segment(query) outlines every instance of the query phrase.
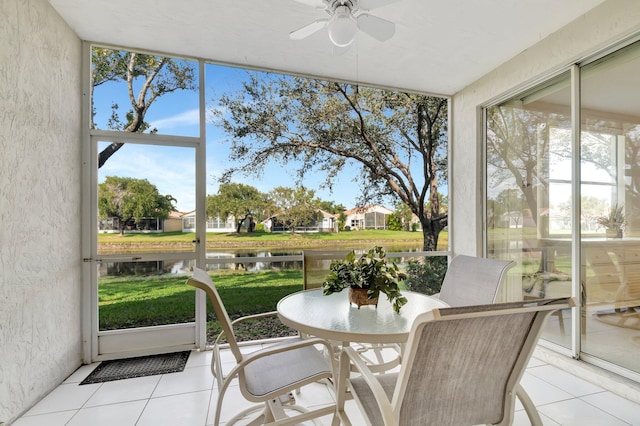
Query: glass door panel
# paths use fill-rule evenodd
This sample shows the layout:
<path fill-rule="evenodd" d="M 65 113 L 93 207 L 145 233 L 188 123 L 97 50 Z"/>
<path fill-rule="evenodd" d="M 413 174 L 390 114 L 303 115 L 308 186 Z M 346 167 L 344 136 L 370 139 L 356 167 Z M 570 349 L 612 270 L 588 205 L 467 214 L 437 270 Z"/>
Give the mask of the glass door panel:
<path fill-rule="evenodd" d="M 640 359 L 637 355 L 640 342 L 640 214 L 640 46 L 633 45 L 582 68 L 582 129 L 581 136 L 583 180 L 582 189 L 583 220 L 582 257 L 584 309 L 582 320 L 582 352 L 635 372 L 640 372 Z"/>
<path fill-rule="evenodd" d="M 571 231 L 572 222 L 571 169 L 570 75 L 564 74 L 545 85 L 487 110 L 487 223 L 486 236 L 488 257 L 515 260 L 518 266 L 511 268 L 503 300 L 516 300 L 572 296 L 572 276 Z M 551 317 L 544 329 L 543 338 L 570 349 L 571 311 L 567 310 Z"/>

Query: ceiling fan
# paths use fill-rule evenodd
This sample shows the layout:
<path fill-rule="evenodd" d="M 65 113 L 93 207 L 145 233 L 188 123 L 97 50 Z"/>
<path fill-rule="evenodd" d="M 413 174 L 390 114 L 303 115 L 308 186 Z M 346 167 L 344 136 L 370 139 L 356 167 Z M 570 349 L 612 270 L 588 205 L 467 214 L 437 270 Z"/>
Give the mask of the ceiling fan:
<path fill-rule="evenodd" d="M 318 8 L 323 8 L 330 17 L 317 20 L 290 33 L 289 38 L 293 40 L 303 39 L 326 27 L 331 43 L 340 48 L 345 48 L 352 43 L 357 33 L 361 31 L 380 41 L 385 41 L 391 38 L 395 32 L 395 23 L 366 13 L 379 7 L 401 1 L 399 0 L 295 0 L 301 3 Z"/>

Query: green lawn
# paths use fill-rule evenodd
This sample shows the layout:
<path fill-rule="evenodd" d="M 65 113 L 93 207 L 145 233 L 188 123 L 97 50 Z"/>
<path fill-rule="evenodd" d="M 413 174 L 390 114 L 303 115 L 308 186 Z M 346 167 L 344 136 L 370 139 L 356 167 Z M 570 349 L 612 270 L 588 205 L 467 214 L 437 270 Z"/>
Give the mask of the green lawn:
<path fill-rule="evenodd" d="M 194 321 L 195 304 L 194 289 L 185 285 L 186 278 L 153 275 L 141 277 L 101 277 L 99 283 L 99 330 L 109 330 L 189 322 Z M 237 234 L 207 233 L 207 247 L 244 248 L 258 248 L 273 247 L 297 248 L 329 246 L 333 248 L 380 244 L 390 248 L 396 243 L 400 246 L 422 242 L 422 232 L 412 232 L 377 230 L 364 230 L 335 233 L 304 233 L 300 234 L 259 232 Z M 231 318 L 275 310 L 277 302 L 286 295 L 302 289 L 303 276 L 301 270 L 285 270 L 260 272 L 228 271 L 211 273 Z M 172 244 L 185 246 L 193 242 L 195 233 L 172 232 L 153 234 L 99 234 L 99 243 L 103 249 L 115 252 L 130 250 L 129 243 L 135 250 L 147 251 L 173 249 Z M 242 327 L 237 330 L 240 339 L 249 339 L 267 335 L 273 336 L 291 333 L 276 322 L 263 322 Z M 209 340 L 220 329 L 213 315 L 210 305 L 207 310 L 209 317 Z M 441 232 L 439 250 L 447 250 L 447 233 Z"/>
<path fill-rule="evenodd" d="M 319 233 L 274 233 L 259 231 L 248 233 L 244 232 L 239 234 L 231 233 L 207 233 L 207 242 L 212 243 L 222 242 L 226 243 L 233 242 L 243 243 L 254 242 L 266 242 L 327 241 L 387 240 L 412 241 L 421 241 L 423 236 L 421 232 L 377 230 L 363 230 L 334 233 L 323 232 Z M 166 232 L 168 233 L 130 233 L 122 235 L 102 233 L 98 235 L 98 243 L 112 243 L 133 242 L 142 243 L 147 242 L 151 243 L 164 242 L 193 242 L 196 233 Z M 442 232 L 440 238 L 446 240 L 446 232 Z"/>
<path fill-rule="evenodd" d="M 139 278 L 114 278 L 100 279 L 99 288 L 99 314 L 100 330 L 108 330 L 190 322 L 194 321 L 195 303 L 195 288 L 185 285 L 186 277 L 171 277 L 152 276 Z M 211 274 L 228 313 L 232 319 L 242 316 L 275 310 L 277 302 L 284 296 L 302 289 L 302 270 L 284 271 L 249 272 L 237 271 Z M 286 333 L 283 329 L 273 330 L 274 325 L 267 323 L 242 327 L 238 329 L 239 339 L 249 339 L 264 332 L 255 327 L 266 327 L 270 335 Z M 209 305 L 207 309 L 209 324 L 208 328 L 210 336 L 218 333 L 220 328 Z"/>

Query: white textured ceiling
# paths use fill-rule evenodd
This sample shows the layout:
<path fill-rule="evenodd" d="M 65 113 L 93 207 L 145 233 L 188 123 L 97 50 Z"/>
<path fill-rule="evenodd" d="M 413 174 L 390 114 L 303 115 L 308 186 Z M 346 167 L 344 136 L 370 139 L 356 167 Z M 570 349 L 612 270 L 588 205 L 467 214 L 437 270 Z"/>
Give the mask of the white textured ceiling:
<path fill-rule="evenodd" d="M 301 41 L 288 40 L 288 33 L 326 15 L 325 11 L 291 0 L 49 0 L 52 5 L 82 40 L 190 57 L 243 66 L 345 80 L 444 95 L 452 95 L 488 72 L 590 10 L 604 0 L 405 0 L 375 9 L 371 14 L 396 22 L 396 33 L 390 41 L 379 42 L 361 33 L 349 50 L 335 56 L 326 31 L 320 31 Z"/>

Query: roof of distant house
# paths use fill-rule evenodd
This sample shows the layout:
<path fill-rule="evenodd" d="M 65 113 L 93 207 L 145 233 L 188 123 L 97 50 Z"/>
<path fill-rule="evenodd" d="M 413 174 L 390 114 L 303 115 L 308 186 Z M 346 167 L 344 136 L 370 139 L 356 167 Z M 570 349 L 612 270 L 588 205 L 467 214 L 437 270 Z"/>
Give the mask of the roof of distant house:
<path fill-rule="evenodd" d="M 393 211 L 379 204 L 372 204 L 366 206 L 356 207 L 345 211 L 344 213 L 345 215 L 360 214 L 365 213 L 377 207 L 385 210 L 389 213 L 392 213 Z"/>

